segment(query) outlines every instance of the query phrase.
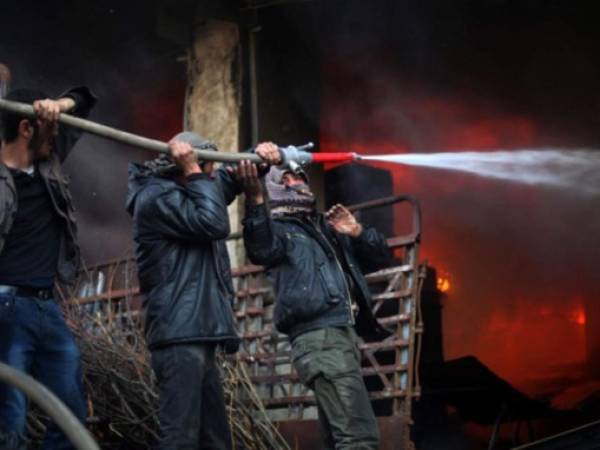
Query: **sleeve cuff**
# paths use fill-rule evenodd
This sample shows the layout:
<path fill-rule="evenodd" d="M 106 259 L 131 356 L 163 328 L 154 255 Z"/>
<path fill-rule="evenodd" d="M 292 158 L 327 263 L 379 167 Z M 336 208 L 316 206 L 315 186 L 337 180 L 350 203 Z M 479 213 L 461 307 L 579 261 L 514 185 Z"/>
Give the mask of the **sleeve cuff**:
<path fill-rule="evenodd" d="M 249 203 L 246 203 L 245 208 L 246 206 L 245 216 L 249 219 L 267 216 L 267 212 L 265 203 L 258 205 L 253 204 Z"/>
<path fill-rule="evenodd" d="M 349 236 L 352 241 L 355 242 L 363 242 L 366 236 L 367 228 L 365 225 L 361 224 L 362 228 L 361 233 L 356 236 Z"/>
<path fill-rule="evenodd" d="M 190 182 L 198 180 L 212 180 L 212 179 L 208 174 L 204 173 L 195 173 L 186 177 L 186 181 Z"/>
<path fill-rule="evenodd" d="M 72 99 L 75 103 L 75 107 L 69 112 L 73 113 L 82 113 L 86 115 L 93 108 L 97 101 L 97 98 L 93 92 L 88 88 L 84 86 L 80 86 L 78 87 L 72 88 L 60 95 L 59 98 L 63 98 L 67 97 Z"/>

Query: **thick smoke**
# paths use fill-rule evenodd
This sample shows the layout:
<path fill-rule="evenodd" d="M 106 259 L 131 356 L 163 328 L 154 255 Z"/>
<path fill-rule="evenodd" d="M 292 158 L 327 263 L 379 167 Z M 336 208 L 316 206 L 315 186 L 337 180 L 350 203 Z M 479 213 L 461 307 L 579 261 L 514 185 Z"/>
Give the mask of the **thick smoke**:
<path fill-rule="evenodd" d="M 366 8 L 352 2 L 343 9 L 338 2 L 325 10 L 327 29 L 324 43 L 321 151 L 353 151 L 365 155 L 418 154 L 434 150 L 442 152 L 484 151 L 548 148 L 600 148 L 598 129 L 600 85 L 591 67 L 598 62 L 595 31 L 584 25 L 586 13 L 567 6 L 532 10 L 526 5 L 502 2 L 435 2 L 417 7 L 401 2 L 384 2 L 389 9 Z M 565 381 L 589 377 L 586 367 L 586 305 L 598 300 L 596 270 L 600 246 L 600 216 L 596 213 L 598 197 L 581 195 L 576 189 L 511 183 L 448 170 L 372 162 L 393 173 L 395 191 L 417 195 L 423 207 L 423 257 L 449 278 L 450 288 L 444 304 L 444 344 L 447 359 L 473 353 L 500 375 L 532 395 L 547 395 L 562 405 L 572 406 L 590 392 L 581 391 L 565 400 Z M 574 178 L 569 183 L 586 188 L 586 180 Z M 597 152 L 587 154 L 597 161 Z"/>
<path fill-rule="evenodd" d="M 100 99 L 90 118 L 98 122 L 158 139 L 167 139 L 181 130 L 185 82 L 185 66 L 176 60 L 181 53 L 179 48 L 156 36 L 154 8 L 142 1 L 122 2 L 101 1 L 79 2 L 22 0 L 2 3 L 0 18 L 0 61 L 10 67 L 12 74 L 12 87 L 37 87 L 56 97 L 68 87 L 83 84 L 89 86 Z M 72 179 L 71 188 L 78 213 L 80 240 L 86 262 L 93 263 L 119 258 L 127 254 L 131 247 L 130 220 L 124 209 L 127 181 L 127 164 L 131 161 L 142 161 L 150 156 L 146 152 L 85 134 L 67 161 L 65 169 Z"/>

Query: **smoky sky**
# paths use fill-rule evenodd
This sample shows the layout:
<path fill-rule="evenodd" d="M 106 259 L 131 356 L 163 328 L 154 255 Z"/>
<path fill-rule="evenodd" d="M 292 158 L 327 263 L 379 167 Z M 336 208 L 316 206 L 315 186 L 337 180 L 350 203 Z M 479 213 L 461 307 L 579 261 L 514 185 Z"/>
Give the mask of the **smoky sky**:
<path fill-rule="evenodd" d="M 600 149 L 600 123 L 599 34 L 586 5 L 560 1 L 497 1 L 417 2 L 329 2 L 321 8 L 322 49 L 321 146 L 323 150 L 354 151 L 367 154 L 558 147 Z M 474 354 L 491 368 L 532 395 L 542 395 L 540 380 L 563 376 L 575 363 L 586 365 L 586 339 L 599 339 L 592 326 L 583 327 L 586 306 L 598 302 L 597 270 L 600 253 L 598 198 L 558 189 L 525 186 L 440 170 L 375 164 L 393 173 L 395 193 L 411 193 L 420 200 L 424 219 L 422 256 L 449 278 L 452 286 L 443 304 L 446 357 Z"/>
<path fill-rule="evenodd" d="M 598 147 L 598 95 L 593 89 L 597 82 L 600 60 L 597 55 L 598 31 L 590 10 L 583 5 L 564 1 L 512 1 L 500 0 L 476 2 L 463 0 L 455 2 L 434 1 L 422 2 L 394 1 L 374 1 L 369 8 L 361 2 L 328 2 L 321 7 L 320 22 L 323 63 L 343 71 L 357 89 L 366 82 L 371 88 L 362 92 L 356 103 L 365 109 L 365 114 L 387 107 L 386 100 L 373 91 L 373 86 L 396 84 L 397 90 L 391 94 L 399 96 L 421 88 L 444 99 L 450 97 L 479 100 L 498 110 L 535 116 L 545 121 L 548 127 L 567 128 L 571 136 L 576 135 L 579 143 Z M 373 130 L 374 137 L 406 137 L 406 129 L 387 127 Z M 347 82 L 329 86 L 334 91 L 348 89 Z M 480 104 L 481 114 L 487 114 L 486 104 Z"/>
<path fill-rule="evenodd" d="M 109 1 L 76 2 L 72 1 L 3 1 L 0 5 L 0 60 L 12 70 L 12 87 L 37 87 L 54 97 L 72 86 L 83 85 L 90 87 L 99 100 L 89 119 L 157 139 L 167 139 L 181 130 L 185 79 L 185 65 L 176 59 L 184 53 L 179 47 L 157 35 L 155 12 L 152 2 L 132 1 L 125 2 Z M 150 156 L 145 152 L 89 135 L 84 135 L 67 161 L 65 168 L 72 181 L 71 187 L 78 214 L 80 241 L 86 261 L 96 262 L 121 257 L 131 247 L 129 219 L 124 210 L 127 180 L 127 162 L 145 160 Z"/>

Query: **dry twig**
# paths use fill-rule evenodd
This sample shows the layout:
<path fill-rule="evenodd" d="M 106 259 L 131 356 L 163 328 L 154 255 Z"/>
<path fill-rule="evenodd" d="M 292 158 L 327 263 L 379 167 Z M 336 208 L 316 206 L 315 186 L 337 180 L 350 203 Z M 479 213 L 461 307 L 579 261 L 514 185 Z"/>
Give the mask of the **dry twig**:
<path fill-rule="evenodd" d="M 114 314 L 110 300 L 105 306 L 90 314 L 88 307 L 66 303 L 65 311 L 67 320 L 75 335 L 80 347 L 85 385 L 89 408 L 89 427 L 103 449 L 126 449 L 131 450 L 152 448 L 158 442 L 158 393 L 155 380 L 150 365 L 150 355 L 145 346 L 139 322 L 127 307 L 126 313 Z M 263 405 L 251 382 L 244 362 L 237 358 L 220 358 L 226 402 L 235 449 L 270 450 L 289 449 L 288 445 L 268 418 Z M 44 431 L 43 420 L 38 411 L 33 411 L 30 418 L 30 433 L 37 442 Z"/>

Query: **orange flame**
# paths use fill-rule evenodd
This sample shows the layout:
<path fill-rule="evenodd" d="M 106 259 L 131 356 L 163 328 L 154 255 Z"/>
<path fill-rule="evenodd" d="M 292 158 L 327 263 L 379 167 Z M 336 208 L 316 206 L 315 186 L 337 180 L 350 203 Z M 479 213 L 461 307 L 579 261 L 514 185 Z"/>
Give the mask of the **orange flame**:
<path fill-rule="evenodd" d="M 440 292 L 445 293 L 449 292 L 451 285 L 450 280 L 446 277 L 438 277 L 437 280 L 437 288 Z"/>

